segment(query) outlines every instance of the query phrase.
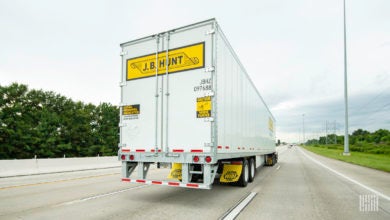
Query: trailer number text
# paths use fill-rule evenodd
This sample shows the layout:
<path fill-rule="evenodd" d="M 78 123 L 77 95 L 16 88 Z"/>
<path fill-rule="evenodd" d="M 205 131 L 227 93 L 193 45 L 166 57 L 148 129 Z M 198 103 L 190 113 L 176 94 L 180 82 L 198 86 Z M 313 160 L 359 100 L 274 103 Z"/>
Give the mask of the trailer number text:
<path fill-rule="evenodd" d="M 202 79 L 199 84 L 199 86 L 194 86 L 194 92 L 204 91 L 211 90 L 212 88 L 211 82 L 211 78 L 205 78 L 207 79 Z"/>

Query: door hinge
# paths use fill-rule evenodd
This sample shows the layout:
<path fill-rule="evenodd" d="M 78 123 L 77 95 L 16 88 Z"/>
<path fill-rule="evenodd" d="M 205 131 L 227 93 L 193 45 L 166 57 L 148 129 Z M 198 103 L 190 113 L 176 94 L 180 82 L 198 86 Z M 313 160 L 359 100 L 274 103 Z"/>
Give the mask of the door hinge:
<path fill-rule="evenodd" d="M 207 67 L 205 68 L 205 72 L 212 72 L 216 69 L 212 66 L 211 67 Z"/>
<path fill-rule="evenodd" d="M 205 117 L 204 122 L 213 122 L 214 120 L 214 118 L 212 117 L 208 117 L 210 118 L 206 118 Z"/>
<path fill-rule="evenodd" d="M 215 95 L 213 91 L 208 91 L 204 93 L 204 96 L 209 96 L 213 97 Z"/>
<path fill-rule="evenodd" d="M 214 34 L 215 33 L 215 29 L 210 29 L 212 30 L 206 31 L 206 35 Z"/>

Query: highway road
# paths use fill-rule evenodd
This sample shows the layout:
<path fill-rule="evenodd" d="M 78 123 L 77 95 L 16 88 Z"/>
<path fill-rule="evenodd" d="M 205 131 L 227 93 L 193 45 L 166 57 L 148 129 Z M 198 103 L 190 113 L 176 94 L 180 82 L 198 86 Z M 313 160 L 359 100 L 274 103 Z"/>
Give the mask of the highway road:
<path fill-rule="evenodd" d="M 4 178 L 0 178 L 0 219 L 225 219 L 368 219 L 390 219 L 390 174 L 345 163 L 317 156 L 298 147 L 279 147 L 279 163 L 272 167 L 263 167 L 257 171 L 255 181 L 244 188 L 215 184 L 212 190 L 205 190 L 132 184 L 120 182 L 120 168 L 114 168 L 89 171 Z M 158 178 L 165 178 L 167 169 L 152 169 L 149 175 Z"/>

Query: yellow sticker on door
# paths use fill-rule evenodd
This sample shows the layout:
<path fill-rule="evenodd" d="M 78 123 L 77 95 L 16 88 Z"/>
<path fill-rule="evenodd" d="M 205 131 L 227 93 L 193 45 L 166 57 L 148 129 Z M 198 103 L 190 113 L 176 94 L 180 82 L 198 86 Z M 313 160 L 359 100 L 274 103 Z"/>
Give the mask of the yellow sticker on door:
<path fill-rule="evenodd" d="M 207 97 L 203 97 L 197 98 L 196 112 L 197 118 L 204 118 L 211 117 L 211 109 L 212 107 L 211 96 L 205 96 Z"/>
<path fill-rule="evenodd" d="M 140 105 L 138 104 L 134 105 L 131 105 L 123 106 L 122 111 L 122 115 L 136 115 L 140 114 Z"/>

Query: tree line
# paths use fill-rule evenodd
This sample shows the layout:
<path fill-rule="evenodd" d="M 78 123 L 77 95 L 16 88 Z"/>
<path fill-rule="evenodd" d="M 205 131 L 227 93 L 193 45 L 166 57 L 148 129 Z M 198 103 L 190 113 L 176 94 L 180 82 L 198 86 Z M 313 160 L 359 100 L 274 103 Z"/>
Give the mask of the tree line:
<path fill-rule="evenodd" d="M 358 129 L 353 132 L 352 131 L 352 135 L 349 135 L 349 143 L 351 144 L 362 143 L 362 142 L 367 143 L 374 143 L 378 144 L 383 143 L 390 143 L 390 131 L 385 129 L 378 129 L 378 130 L 374 132 L 370 132 L 362 129 Z M 307 141 L 306 144 L 323 144 L 321 145 L 330 144 L 344 144 L 344 137 L 343 135 L 339 136 L 335 134 L 328 134 L 330 135 L 318 137 L 320 138 L 318 139 L 312 139 Z"/>
<path fill-rule="evenodd" d="M 370 132 L 366 130 L 361 129 L 357 129 L 349 135 L 349 139 L 350 147 L 351 151 L 364 152 L 379 154 L 390 154 L 390 131 L 386 129 L 379 129 L 373 132 Z M 344 145 L 344 135 L 340 136 L 335 134 L 331 134 L 319 137 L 318 139 L 313 139 L 309 140 L 305 143 L 306 145 L 321 146 L 328 146 L 327 148 L 333 148 L 335 149 Z"/>
<path fill-rule="evenodd" d="M 0 86 L 0 159 L 13 159 L 32 158 L 36 156 L 40 158 L 68 157 L 103 156 L 116 155 L 118 147 L 119 137 L 119 108 L 108 103 L 102 103 L 98 105 L 88 104 L 70 99 L 54 92 L 31 89 L 26 85 L 14 83 L 8 86 Z"/>

